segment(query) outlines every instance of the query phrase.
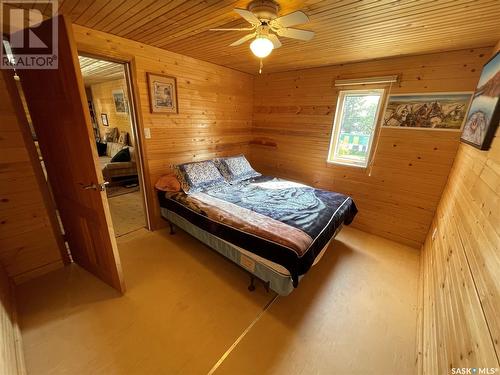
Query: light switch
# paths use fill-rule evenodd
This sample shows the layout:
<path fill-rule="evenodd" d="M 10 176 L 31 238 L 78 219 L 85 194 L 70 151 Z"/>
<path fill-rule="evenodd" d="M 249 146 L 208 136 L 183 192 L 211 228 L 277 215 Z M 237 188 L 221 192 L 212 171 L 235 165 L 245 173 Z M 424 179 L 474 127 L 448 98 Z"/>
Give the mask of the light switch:
<path fill-rule="evenodd" d="M 146 139 L 151 139 L 151 133 L 150 128 L 144 128 L 144 135 Z"/>

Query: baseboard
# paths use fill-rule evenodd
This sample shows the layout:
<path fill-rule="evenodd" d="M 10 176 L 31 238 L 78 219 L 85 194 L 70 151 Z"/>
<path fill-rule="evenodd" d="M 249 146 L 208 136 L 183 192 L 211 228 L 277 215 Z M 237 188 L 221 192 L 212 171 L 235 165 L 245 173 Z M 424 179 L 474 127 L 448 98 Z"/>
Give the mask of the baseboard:
<path fill-rule="evenodd" d="M 57 260 L 34 269 L 12 277 L 14 284 L 18 285 L 38 277 L 50 272 L 64 267 L 64 264 L 62 260 Z"/>

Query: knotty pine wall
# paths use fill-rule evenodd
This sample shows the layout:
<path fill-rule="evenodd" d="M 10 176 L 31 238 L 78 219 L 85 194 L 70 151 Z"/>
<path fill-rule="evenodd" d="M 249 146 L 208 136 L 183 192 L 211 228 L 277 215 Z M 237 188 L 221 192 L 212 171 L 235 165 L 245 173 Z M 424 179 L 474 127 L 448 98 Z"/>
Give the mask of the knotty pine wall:
<path fill-rule="evenodd" d="M 21 375 L 25 373 L 24 359 L 22 351 L 22 345 L 20 339 L 20 334 L 17 319 L 15 300 L 11 284 L 6 272 L 0 264 L 0 374 L 11 375 L 17 374 Z"/>
<path fill-rule="evenodd" d="M 278 73 L 264 74 L 255 78 L 254 87 L 253 138 L 251 158 L 256 169 L 264 173 L 306 182 L 315 186 L 348 194 L 353 197 L 359 209 L 359 213 L 353 225 L 358 228 L 418 248 L 423 245 L 458 147 L 459 132 L 433 131 L 382 128 L 371 174 L 365 169 L 335 165 L 326 163 L 338 92 L 334 85 L 335 79 L 359 78 L 398 74 L 402 77 L 400 83 L 392 87 L 392 93 L 412 93 L 462 91 L 474 91 L 482 66 L 491 54 L 491 47 L 380 60 Z"/>
<path fill-rule="evenodd" d="M 251 75 L 140 43 L 73 24 L 74 35 L 79 51 L 98 56 L 112 57 L 119 60 L 132 60 L 131 67 L 134 84 L 137 90 L 139 105 L 140 132 L 139 141 L 143 144 L 145 163 L 146 189 L 153 213 L 153 229 L 162 225 L 153 185 L 162 174 L 169 172 L 172 164 L 206 159 L 218 156 L 241 154 L 248 154 L 251 136 L 253 101 L 253 79 Z M 177 77 L 179 114 L 151 114 L 149 108 L 149 101 L 146 72 L 169 75 Z M 151 139 L 142 138 L 143 128 L 151 128 Z"/>
<path fill-rule="evenodd" d="M 11 375 L 17 374 L 22 375 L 27 373 L 24 364 L 24 359 L 21 341 L 21 335 L 17 321 L 17 315 L 14 294 L 14 289 L 6 273 L 1 264 L 0 265 L 0 353 L 0 374 Z"/>
<path fill-rule="evenodd" d="M 129 141 L 130 145 L 134 146 L 133 132 L 132 134 L 130 120 L 128 112 L 124 113 L 116 111 L 113 96 L 113 91 L 118 90 L 122 90 L 128 103 L 127 90 L 127 86 L 124 78 L 100 83 L 93 84 L 89 86 L 92 94 L 92 100 L 94 105 L 96 117 L 101 135 L 103 137 L 108 129 L 115 127 L 129 134 Z M 104 126 L 101 119 L 101 114 L 103 113 L 107 114 L 109 126 Z"/>
<path fill-rule="evenodd" d="M 465 144 L 460 145 L 451 173 L 422 252 L 421 279 L 421 293 L 419 313 L 421 329 L 418 339 L 420 360 L 419 374 L 449 373 L 451 367 L 499 367 L 500 349 L 500 279 L 499 275 L 500 265 L 500 127 L 489 151 L 481 151 Z M 495 50 L 500 50 L 500 41 Z"/>
<path fill-rule="evenodd" d="M 9 95 L 3 73 L 7 75 L 12 73 L 4 71 L 0 75 L 0 263 L 5 269 L 9 277 L 13 278 L 17 283 L 57 268 L 62 267 L 63 263 L 59 249 L 62 244 L 61 238 L 57 236 L 55 216 L 45 198 L 49 195 L 47 185 L 43 185 L 43 177 L 40 164 L 37 159 L 34 143 L 30 140 L 31 134 L 27 123 L 21 123 L 16 114 L 16 105 L 23 106 L 19 103 L 13 102 L 13 96 Z"/>

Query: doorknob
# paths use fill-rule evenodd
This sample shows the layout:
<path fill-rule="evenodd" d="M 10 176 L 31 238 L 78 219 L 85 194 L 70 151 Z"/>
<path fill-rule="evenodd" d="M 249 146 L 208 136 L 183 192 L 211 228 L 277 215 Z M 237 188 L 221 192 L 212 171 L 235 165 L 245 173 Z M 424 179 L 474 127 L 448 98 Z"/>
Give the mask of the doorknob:
<path fill-rule="evenodd" d="M 83 189 L 87 190 L 91 190 L 91 189 L 100 191 L 104 191 L 109 183 L 108 181 L 105 181 L 99 184 L 92 183 L 87 185 L 85 185 L 81 183 L 79 184 L 81 185 Z"/>

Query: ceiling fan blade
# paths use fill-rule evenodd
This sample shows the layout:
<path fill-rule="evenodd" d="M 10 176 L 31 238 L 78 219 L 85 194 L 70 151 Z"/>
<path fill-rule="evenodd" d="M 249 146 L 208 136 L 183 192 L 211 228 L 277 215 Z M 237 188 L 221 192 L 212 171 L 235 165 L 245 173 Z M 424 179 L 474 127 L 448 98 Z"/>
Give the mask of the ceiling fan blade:
<path fill-rule="evenodd" d="M 314 37 L 315 33 L 311 31 L 297 29 L 291 28 L 281 28 L 276 31 L 279 36 L 307 41 L 311 40 Z"/>
<path fill-rule="evenodd" d="M 253 34 L 249 34 L 239 39 L 231 44 L 229 45 L 232 46 L 236 46 L 240 45 L 245 42 L 255 37 L 255 33 L 251 33 Z"/>
<path fill-rule="evenodd" d="M 296 11 L 291 13 L 277 18 L 271 21 L 271 26 L 276 27 L 288 27 L 306 23 L 310 21 L 308 17 L 304 12 L 300 11 Z"/>
<path fill-rule="evenodd" d="M 261 25 L 261 21 L 251 12 L 245 9 L 237 8 L 236 8 L 233 10 L 237 13 L 251 24 L 255 26 L 259 26 Z"/>
<path fill-rule="evenodd" d="M 275 49 L 281 47 L 282 45 L 278 38 L 275 34 L 269 34 L 268 37 L 268 39 L 272 42 Z"/>
<path fill-rule="evenodd" d="M 209 29 L 209 31 L 250 31 L 255 29 L 255 27 L 250 27 L 252 28 L 217 28 Z"/>

